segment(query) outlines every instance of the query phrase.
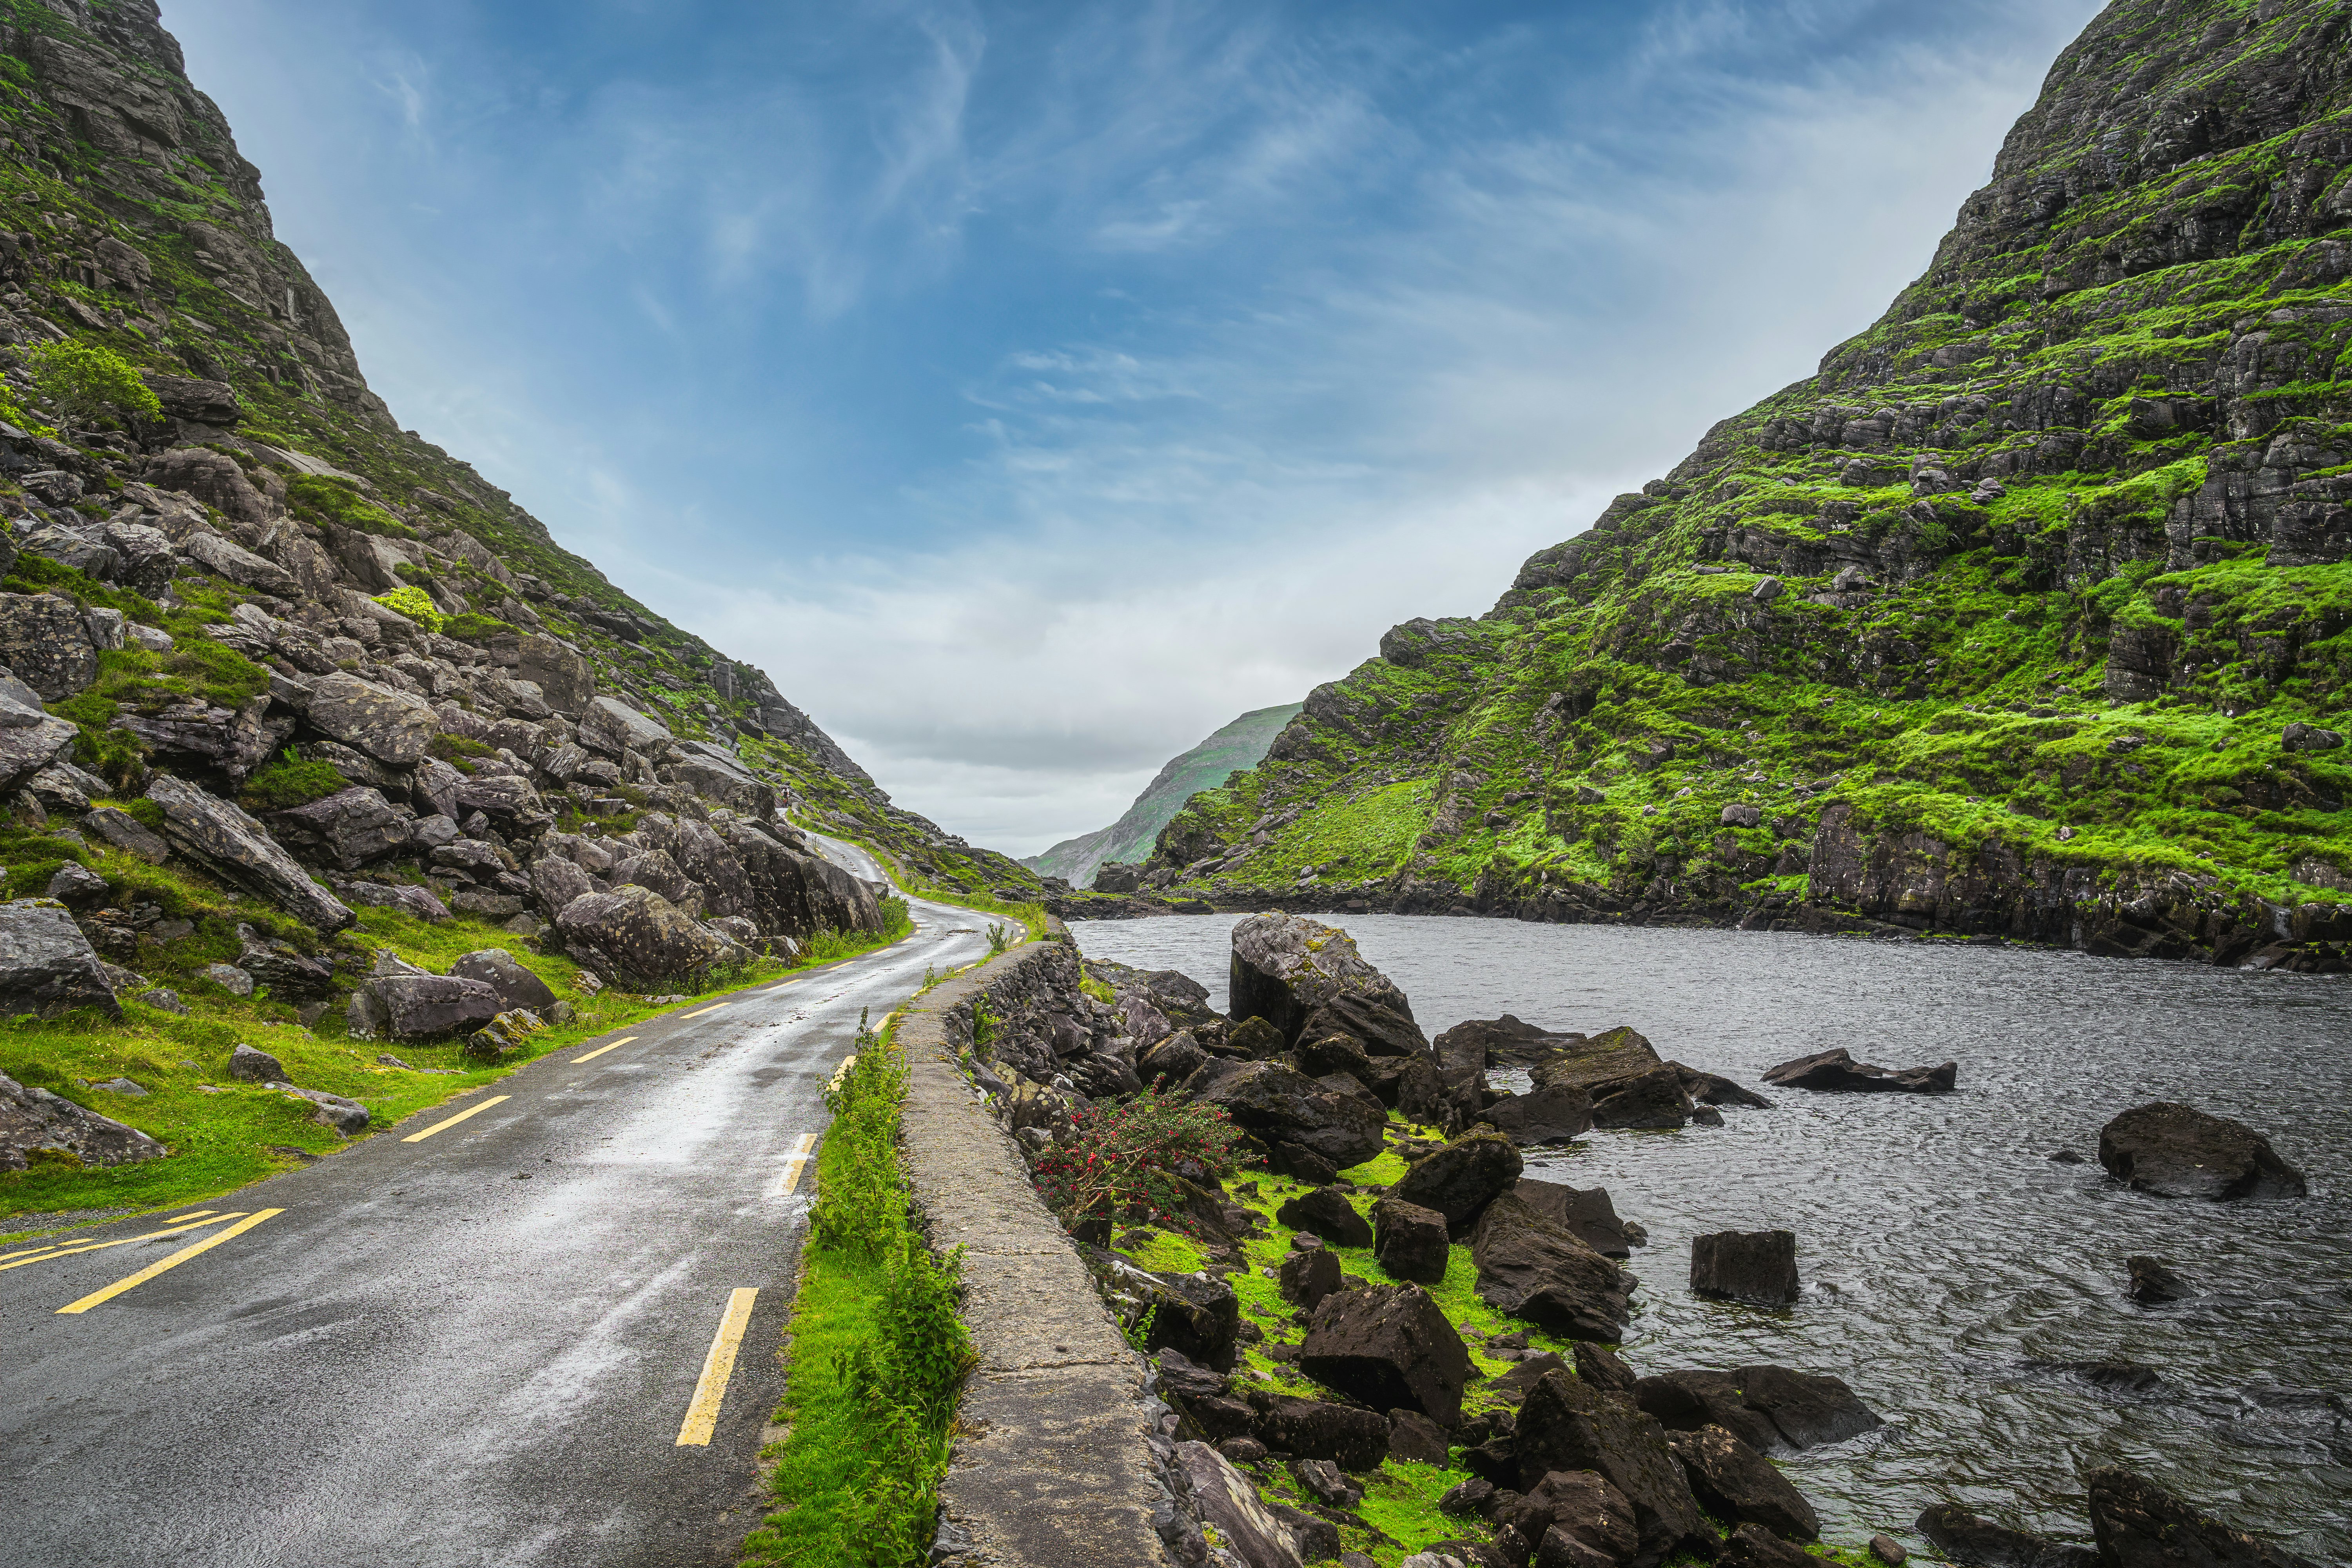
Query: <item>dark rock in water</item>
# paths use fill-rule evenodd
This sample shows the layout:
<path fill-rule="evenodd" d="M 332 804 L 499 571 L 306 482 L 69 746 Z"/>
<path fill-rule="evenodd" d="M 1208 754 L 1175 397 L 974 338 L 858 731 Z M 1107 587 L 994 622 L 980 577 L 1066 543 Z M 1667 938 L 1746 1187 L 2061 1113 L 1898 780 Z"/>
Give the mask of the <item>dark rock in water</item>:
<path fill-rule="evenodd" d="M 1544 1218 L 1565 1228 L 1591 1249 L 1606 1257 L 1621 1258 L 1631 1256 L 1625 1225 L 1616 1214 L 1606 1188 L 1579 1189 L 1560 1184 L 1522 1176 L 1512 1191 Z"/>
<path fill-rule="evenodd" d="M 253 1083 L 283 1082 L 291 1081 L 288 1071 L 275 1056 L 242 1043 L 235 1047 L 226 1067 L 227 1075 L 234 1079 Z"/>
<path fill-rule="evenodd" d="M 1293 1251 L 1277 1267 L 1277 1287 L 1284 1299 L 1311 1312 L 1329 1296 L 1342 1289 L 1343 1270 L 1336 1255 L 1319 1247 Z"/>
<path fill-rule="evenodd" d="M 1461 1337 L 1429 1294 L 1417 1284 L 1349 1290 L 1327 1297 L 1316 1310 L 1297 1363 L 1307 1376 L 1379 1410 L 1410 1406 L 1449 1428 L 1458 1421 L 1463 1390 L 1472 1369 Z"/>
<path fill-rule="evenodd" d="M 2191 1292 L 2189 1285 L 2163 1261 L 2151 1257 L 2135 1256 L 2126 1259 L 2129 1280 L 2126 1294 L 2133 1300 L 2144 1304 L 2156 1304 L 2181 1300 Z"/>
<path fill-rule="evenodd" d="M 1450 1463 L 1446 1431 L 1417 1410 L 1399 1408 L 1388 1412 L 1390 1425 L 1389 1458 L 1399 1461 L 1426 1464 L 1443 1470 Z"/>
<path fill-rule="evenodd" d="M 160 1158 L 169 1152 L 163 1144 L 146 1133 L 84 1108 L 45 1089 L 23 1085 L 0 1073 L 0 1172 L 23 1172 L 37 1163 L 106 1166 Z"/>
<path fill-rule="evenodd" d="M 1391 1189 L 1395 1198 L 1444 1214 L 1452 1235 L 1458 1238 L 1467 1234 L 1492 1199 L 1511 1190 L 1524 1168 L 1524 1161 L 1510 1140 L 1493 1132 L 1474 1132 L 1452 1141 L 1433 1153 L 1415 1163 Z"/>
<path fill-rule="evenodd" d="M 1672 1067 L 1663 1064 L 1628 1079 L 1603 1083 L 1593 1088 L 1593 1126 L 1611 1129 L 1666 1129 L 1683 1126 L 1690 1121 L 1694 1108 L 1679 1075 Z"/>
<path fill-rule="evenodd" d="M 1520 1146 L 1566 1142 L 1590 1130 L 1593 1124 L 1593 1104 L 1588 1093 L 1580 1089 L 1555 1086 L 1522 1095 L 1508 1095 L 1485 1109 L 1480 1119 Z"/>
<path fill-rule="evenodd" d="M 2160 1195 L 2229 1200 L 2251 1197 L 2302 1197 L 2308 1191 L 2303 1173 L 2282 1159 L 2263 1137 L 2238 1121 L 2213 1116 L 2176 1102 L 2154 1102 L 2120 1114 L 2101 1129 L 2099 1162 L 2111 1175 L 2138 1190 Z"/>
<path fill-rule="evenodd" d="M 1334 1246 L 1359 1247 L 1373 1245 L 1373 1228 L 1335 1188 L 1319 1186 L 1286 1201 L 1277 1208 L 1275 1217 L 1281 1225 L 1312 1233 Z"/>
<path fill-rule="evenodd" d="M 2101 1468 L 2086 1472 L 2091 1522 L 2102 1568 L 2313 1568 L 2306 1559 L 2224 1525 L 2143 1478 L 2118 1468 Z"/>
<path fill-rule="evenodd" d="M 1328 1459 L 1353 1472 L 1375 1468 L 1388 1451 L 1389 1422 L 1375 1412 L 1251 1388 L 1245 1401 L 1258 1413 L 1257 1437 L 1270 1448 L 1297 1458 Z"/>
<path fill-rule="evenodd" d="M 1888 1568 L 1902 1568 L 1909 1554 L 1907 1549 L 1889 1536 L 1880 1533 L 1873 1536 L 1867 1544 L 1871 1555 Z"/>
<path fill-rule="evenodd" d="M 1954 1089 L 1958 1064 L 1949 1061 L 1937 1066 L 1894 1069 L 1854 1062 L 1847 1049 L 1839 1048 L 1784 1062 L 1769 1069 L 1762 1076 L 1767 1084 L 1826 1091 L 1902 1092 L 1924 1093 L 1941 1092 Z"/>
<path fill-rule="evenodd" d="M 2046 1158 L 2053 1163 L 2074 1165 L 2078 1165 L 2085 1163 L 2084 1157 L 2077 1152 L 2071 1150 L 2058 1150 L 2050 1153 Z"/>
<path fill-rule="evenodd" d="M 526 1008 L 543 1016 L 558 1001 L 551 988 L 534 973 L 518 963 L 506 949 L 487 949 L 467 953 L 451 964 L 447 973 L 457 977 L 477 980 L 492 986 L 506 1009 Z"/>
<path fill-rule="evenodd" d="M 1690 1124 L 1700 1126 L 1719 1127 L 1726 1124 L 1721 1111 L 1714 1106 L 1702 1104 L 1694 1107 L 1690 1116 Z"/>
<path fill-rule="evenodd" d="M 1372 1209 L 1375 1259 L 1390 1274 L 1423 1284 L 1435 1284 L 1444 1279 L 1450 1258 L 1447 1227 L 1443 1214 L 1391 1196 L 1376 1201 Z"/>
<path fill-rule="evenodd" d="M 1800 1296 L 1795 1236 L 1786 1229 L 1751 1233 L 1722 1232 L 1694 1237 L 1689 1285 L 1693 1292 L 1760 1305 L 1792 1305 Z"/>
<path fill-rule="evenodd" d="M 1224 1074 L 1201 1095 L 1202 1101 L 1223 1108 L 1236 1124 L 1268 1144 L 1297 1143 L 1342 1170 L 1370 1160 L 1381 1152 L 1386 1118 L 1380 1105 L 1351 1096 L 1334 1094 L 1292 1068 L 1277 1062 L 1254 1061 Z"/>
<path fill-rule="evenodd" d="M 1525 1318 L 1549 1330 L 1580 1339 L 1612 1342 L 1621 1339 L 1631 1311 L 1622 1270 L 1513 1194 L 1507 1194 L 1489 1203 L 1472 1238 L 1478 1296 L 1493 1307 Z"/>
<path fill-rule="evenodd" d="M 1821 1525 L 1814 1509 L 1763 1455 L 1721 1426 L 1708 1425 L 1693 1433 L 1673 1435 L 1668 1447 L 1683 1463 L 1693 1490 L 1702 1504 L 1718 1517 L 1759 1524 L 1787 1539 L 1809 1541 L 1818 1539 Z"/>
<path fill-rule="evenodd" d="M 1529 1067 L 1553 1058 L 1584 1042 L 1586 1036 L 1572 1033 L 1550 1034 L 1507 1014 L 1493 1021 L 1466 1020 L 1442 1033 L 1434 1043 L 1438 1051 L 1451 1060 L 1457 1053 L 1475 1052 L 1481 1067 Z"/>
<path fill-rule="evenodd" d="M 1528 1522 L 1538 1524 L 1536 1561 L 1539 1568 L 1601 1568 L 1633 1560 L 1641 1551 L 1641 1540 L 1633 1505 L 1620 1490 L 1592 1470 L 1566 1470 L 1549 1474 L 1527 1493 Z"/>
<path fill-rule="evenodd" d="M 1352 1039 L 1371 1058 L 1428 1058 L 1432 1047 L 1400 994 L 1392 999 L 1349 994 L 1336 995 L 1308 1014 L 1295 1038 L 1307 1040 L 1336 1036 Z"/>
<path fill-rule="evenodd" d="M 1567 1042 L 1531 1068 L 1531 1079 L 1539 1087 L 1557 1085 L 1585 1089 L 1598 1099 L 1603 1091 L 1602 1086 L 1631 1079 L 1664 1064 L 1646 1039 L 1630 1026 L 1622 1026 L 1592 1037 L 1558 1037 Z"/>
<path fill-rule="evenodd" d="M 1591 1470 L 1622 1494 L 1633 1509 L 1638 1539 L 1635 1550 L 1620 1559 L 1631 1568 L 1653 1568 L 1680 1546 L 1708 1532 L 1682 1467 L 1668 1447 L 1660 1423 L 1617 1396 L 1590 1389 L 1560 1372 L 1539 1381 L 1520 1406 L 1514 1436 L 1522 1486 L 1532 1494 L 1552 1472 Z"/>
<path fill-rule="evenodd" d="M 1829 1375 L 1801 1373 L 1775 1365 L 1760 1363 L 1724 1372 L 1696 1370 L 1678 1371 L 1640 1378 L 1633 1390 L 1639 1405 L 1672 1430 L 1695 1431 L 1706 1425 L 1719 1425 L 1762 1452 L 1797 1451 L 1861 1435 L 1884 1424 L 1841 1379 Z"/>
<path fill-rule="evenodd" d="M 1171 1346 L 1199 1365 L 1223 1370 L 1232 1364 L 1240 1317 L 1238 1300 L 1230 1284 L 1212 1275 L 1152 1275 L 1135 1271 L 1126 1277 L 1130 1283 L 1139 1282 L 1152 1314 L 1144 1349 L 1149 1352 Z"/>
<path fill-rule="evenodd" d="M 1771 1109 L 1770 1100 L 1727 1078 L 1696 1069 L 1679 1062 L 1668 1063 L 1677 1074 L 1687 1095 L 1697 1103 L 1713 1106 L 1728 1106 L 1757 1109 Z"/>
<path fill-rule="evenodd" d="M 1308 1016 L 1343 997 L 1412 1017 L 1405 994 L 1358 952 L 1354 940 L 1344 931 L 1301 916 L 1276 913 L 1252 917 L 1236 923 L 1231 937 L 1230 1014 L 1234 1019 L 1263 1018 L 1279 1032 L 1286 1047 L 1298 1039 Z"/>
<path fill-rule="evenodd" d="M 1573 1345 L 1576 1373 L 1579 1378 L 1597 1388 L 1610 1392 L 1633 1394 L 1638 1380 L 1630 1366 L 1618 1355 L 1602 1345 L 1587 1341 L 1576 1341 Z"/>
<path fill-rule="evenodd" d="M 1787 1541 L 1758 1523 L 1745 1522 L 1738 1525 L 1722 1543 L 1716 1568 L 1817 1568 L 1821 1559 Z"/>
<path fill-rule="evenodd" d="M 1938 1505 L 1922 1511 L 1914 1528 L 1948 1558 L 1966 1568 L 2099 1568 L 2100 1555 L 2091 1548 L 2060 1543 L 2044 1537 L 2014 1530 L 1951 1505 Z"/>
<path fill-rule="evenodd" d="M 119 1018 L 121 1011 L 108 980 L 105 966 L 68 910 L 61 902 L 46 899 L 25 899 L 0 903 L 0 1017 L 30 1013 L 49 1018 L 77 1008 L 91 1007 Z"/>

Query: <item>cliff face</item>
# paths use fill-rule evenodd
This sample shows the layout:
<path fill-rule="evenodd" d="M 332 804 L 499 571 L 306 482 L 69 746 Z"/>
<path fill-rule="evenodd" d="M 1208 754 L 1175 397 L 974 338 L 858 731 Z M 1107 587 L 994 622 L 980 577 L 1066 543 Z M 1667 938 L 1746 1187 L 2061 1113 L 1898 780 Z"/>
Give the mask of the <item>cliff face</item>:
<path fill-rule="evenodd" d="M 645 610 L 467 463 L 399 426 L 365 379 L 332 304 L 274 233 L 259 180 L 217 107 L 193 85 L 152 0 L 6 0 L 0 33 L 0 359 L 18 426 L 1 424 L 0 653 L 37 705 L 0 762 L 15 807 L 8 893 L 42 893 L 48 872 L 81 853 L 52 832 L 100 799 L 137 800 L 173 776 L 246 810 L 310 866 L 349 882 L 424 881 L 437 898 L 552 920 L 555 896 L 623 875 L 597 860 L 660 852 L 680 869 L 663 889 L 691 912 L 745 915 L 765 935 L 794 935 L 835 906 L 794 906 L 758 845 L 713 847 L 740 826 L 800 852 L 780 805 L 803 825 L 864 839 L 921 875 L 971 890 L 1036 889 L 1033 875 L 904 811 L 765 676 Z M 31 365 L 45 346 L 68 340 L 106 348 L 137 368 L 162 405 L 154 420 L 73 417 L 41 396 Z M 591 876 L 535 889 L 530 867 L 552 851 Z M 470 866 L 451 856 L 431 820 L 484 847 Z"/>
<path fill-rule="evenodd" d="M 1481 910 L 1550 920 L 1654 920 L 2006 933 L 2108 951 L 2333 967 L 2352 931 L 2352 846 L 2338 721 L 2352 672 L 2352 13 L 2334 0 L 2116 0 L 2062 57 L 1923 277 L 1810 377 L 1717 426 L 1674 472 L 1612 503 L 1590 531 L 1532 557 L 1487 616 L 1395 627 L 1372 662 L 1314 693 L 1261 768 L 1196 801 L 1161 836 L 1145 885 L 1257 904 Z"/>

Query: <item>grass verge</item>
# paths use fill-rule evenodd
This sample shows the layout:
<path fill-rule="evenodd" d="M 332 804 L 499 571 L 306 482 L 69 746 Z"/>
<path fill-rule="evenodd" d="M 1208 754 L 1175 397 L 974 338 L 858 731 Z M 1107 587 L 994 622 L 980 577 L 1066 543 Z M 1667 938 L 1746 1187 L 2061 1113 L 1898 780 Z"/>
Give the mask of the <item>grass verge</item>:
<path fill-rule="evenodd" d="M 745 1564 L 905 1568 L 925 1562 L 933 1534 L 938 1487 L 950 1455 L 957 1398 L 973 1358 L 968 1334 L 957 1314 L 958 1254 L 936 1258 L 916 1230 L 897 1148 L 908 1068 L 889 1028 L 877 1036 L 861 1028 L 856 1052 L 844 1062 L 825 1097 L 835 1118 L 817 1156 L 818 1190 L 791 1322 L 788 1385 L 779 1417 L 789 1436 L 762 1454 L 776 1464 L 770 1481 L 777 1507 L 743 1544 Z"/>

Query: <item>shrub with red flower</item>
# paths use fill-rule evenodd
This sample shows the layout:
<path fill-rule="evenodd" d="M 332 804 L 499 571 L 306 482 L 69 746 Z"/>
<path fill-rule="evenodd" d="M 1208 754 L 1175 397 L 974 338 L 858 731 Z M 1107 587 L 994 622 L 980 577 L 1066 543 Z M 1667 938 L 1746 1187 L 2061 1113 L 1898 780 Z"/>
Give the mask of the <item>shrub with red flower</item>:
<path fill-rule="evenodd" d="M 1219 1183 L 1241 1168 L 1234 1147 L 1242 1135 L 1222 1109 L 1176 1099 L 1154 1084 L 1117 1107 L 1084 1109 L 1071 1115 L 1071 1135 L 1042 1152 L 1032 1167 L 1033 1177 L 1048 1205 L 1073 1229 L 1087 1219 L 1125 1219 L 1158 1215 L 1161 1224 L 1195 1235 L 1199 1226 L 1188 1216 L 1183 1177 Z"/>

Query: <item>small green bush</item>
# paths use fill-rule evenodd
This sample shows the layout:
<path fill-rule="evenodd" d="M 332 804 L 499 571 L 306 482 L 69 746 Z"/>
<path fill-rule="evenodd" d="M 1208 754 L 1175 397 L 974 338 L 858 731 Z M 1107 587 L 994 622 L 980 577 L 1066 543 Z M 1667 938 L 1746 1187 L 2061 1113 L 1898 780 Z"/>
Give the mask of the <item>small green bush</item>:
<path fill-rule="evenodd" d="M 34 382 L 42 395 L 71 418 L 89 424 L 105 420 L 152 421 L 161 416 L 161 403 L 130 363 L 104 347 L 68 340 L 37 346 L 26 357 Z"/>
<path fill-rule="evenodd" d="M 444 618 L 426 592 L 415 584 L 404 584 L 387 594 L 375 596 L 373 601 L 394 610 L 428 632 L 438 632 L 443 628 Z"/>
<path fill-rule="evenodd" d="M 442 628 L 443 634 L 455 639 L 478 645 L 485 644 L 500 635 L 520 635 L 519 628 L 507 622 L 474 612 L 467 612 L 448 619 Z"/>

